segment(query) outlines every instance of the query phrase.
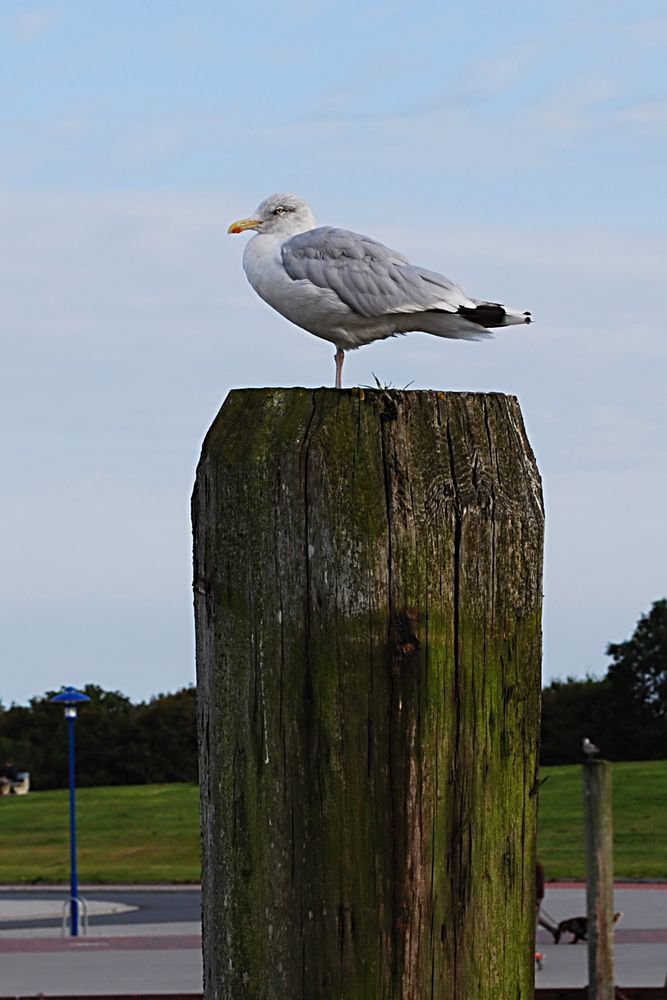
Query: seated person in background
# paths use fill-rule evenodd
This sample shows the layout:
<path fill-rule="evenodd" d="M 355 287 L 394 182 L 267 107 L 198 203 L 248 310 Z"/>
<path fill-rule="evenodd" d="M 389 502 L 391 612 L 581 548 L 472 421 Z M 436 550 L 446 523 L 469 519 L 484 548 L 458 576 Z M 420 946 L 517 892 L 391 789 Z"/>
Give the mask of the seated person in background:
<path fill-rule="evenodd" d="M 0 795 L 9 795 L 12 785 L 17 779 L 17 772 L 11 759 L 4 762 L 4 764 L 0 770 Z"/>

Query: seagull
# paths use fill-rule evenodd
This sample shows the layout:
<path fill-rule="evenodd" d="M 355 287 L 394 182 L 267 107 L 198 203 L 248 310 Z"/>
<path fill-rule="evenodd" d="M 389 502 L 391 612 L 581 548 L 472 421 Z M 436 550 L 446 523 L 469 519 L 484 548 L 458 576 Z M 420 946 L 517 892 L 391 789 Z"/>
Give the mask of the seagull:
<path fill-rule="evenodd" d="M 584 737 L 582 741 L 582 751 L 586 757 L 591 757 L 597 754 L 599 754 L 600 750 L 598 746 L 591 741 L 588 737 Z"/>
<path fill-rule="evenodd" d="M 531 323 L 531 313 L 514 310 L 498 303 L 469 298 L 459 285 L 443 275 L 412 264 L 401 254 L 370 238 L 351 231 L 327 226 L 317 228 L 310 207 L 295 194 L 274 194 L 262 202 L 251 217 L 231 223 L 227 233 L 255 232 L 243 251 L 243 266 L 250 285 L 264 301 L 298 326 L 335 345 L 336 388 L 341 388 L 345 352 L 378 340 L 416 330 L 451 339 L 477 340 L 490 336 L 488 328 Z"/>

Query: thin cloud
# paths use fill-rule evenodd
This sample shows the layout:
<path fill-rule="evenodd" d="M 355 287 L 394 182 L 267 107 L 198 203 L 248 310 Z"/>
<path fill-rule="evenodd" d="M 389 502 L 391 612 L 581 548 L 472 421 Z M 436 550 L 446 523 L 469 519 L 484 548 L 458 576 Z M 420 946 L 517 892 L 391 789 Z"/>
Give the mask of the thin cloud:
<path fill-rule="evenodd" d="M 496 176 L 501 172 L 526 171 L 550 161 L 553 153 L 583 142 L 588 137 L 618 126 L 615 103 L 620 93 L 616 83 L 608 77 L 591 76 L 577 78 L 530 103 L 521 105 L 508 114 L 492 117 L 477 113 L 470 103 L 451 96 L 415 105 L 398 114 L 318 115 L 304 116 L 279 124 L 260 124 L 245 132 L 246 143 L 255 146 L 259 144 L 294 155 L 301 150 L 326 149 L 326 167 L 343 165 L 350 159 L 368 161 L 379 156 L 394 168 L 414 165 L 415 149 L 421 149 L 428 137 L 430 144 L 430 160 L 437 171 L 441 169 L 438 145 L 445 146 L 448 168 L 491 172 Z M 502 70 L 496 65 L 495 76 L 509 82 L 512 68 L 508 65 Z M 502 156 L 488 157 L 489 149 L 502 151 Z M 494 74 L 489 72 L 485 78 L 489 85 Z"/>
<path fill-rule="evenodd" d="M 230 384 L 320 384 L 332 369 L 330 347 L 291 326 L 253 297 L 241 270 L 242 242 L 224 238 L 227 221 L 253 208 L 258 192 L 238 189 L 212 195 L 166 192 L 83 195 L 74 193 L 0 195 L 7 240 L 14 250 L 2 274 L 4 313 L 11 353 L 1 397 L 8 427 L 3 445 L 8 470 L 2 498 L 13 531 L 4 544 L 11 598 L 43 617 L 54 607 L 63 630 L 77 636 L 82 603 L 98 602 L 100 628 L 112 606 L 115 633 L 125 642 L 133 624 L 117 602 L 127 598 L 135 608 L 154 607 L 169 620 L 181 608 L 184 622 L 168 638 L 189 642 L 187 499 L 200 438 Z M 378 193 L 361 212 L 342 195 L 329 207 L 332 223 L 351 210 L 348 222 L 458 279 L 475 294 L 498 295 L 535 311 L 535 327 L 505 332 L 490 345 L 449 344 L 418 334 L 351 354 L 352 379 L 367 383 L 374 369 L 389 381 L 515 392 L 521 399 L 545 480 L 551 525 L 546 578 L 552 634 L 544 661 L 549 674 L 568 651 L 563 639 L 572 575 L 558 553 L 577 551 L 577 573 L 591 572 L 579 594 L 601 625 L 577 627 L 577 664 L 599 662 L 608 633 L 608 607 L 617 565 L 624 565 L 619 598 L 639 604 L 665 563 L 664 544 L 657 545 L 665 489 L 662 392 L 661 263 L 665 255 L 664 236 L 577 227 L 531 230 L 446 223 L 439 208 L 416 229 L 396 207 L 378 231 L 367 214 L 383 197 Z M 29 671 L 40 650 L 25 650 L 23 631 L 10 623 L 13 640 L 5 640 L 21 670 Z M 637 496 L 642 497 L 643 550 L 634 529 L 625 538 L 619 530 Z M 161 648 L 151 654 L 180 677 L 188 655 Z M 145 560 L 128 583 L 126 566 L 135 564 L 138 550 Z"/>
<path fill-rule="evenodd" d="M 15 40 L 20 43 L 29 44 L 33 42 L 47 31 L 55 21 L 55 11 L 43 8 L 34 8 L 15 13 L 10 21 L 12 34 Z"/>
<path fill-rule="evenodd" d="M 667 100 L 656 100 L 637 104 L 619 111 L 617 117 L 618 121 L 625 124 L 637 125 L 652 129 L 657 128 L 663 130 L 667 125 Z"/>
<path fill-rule="evenodd" d="M 541 50 L 540 45 L 526 43 L 511 52 L 480 60 L 469 67 L 455 91 L 477 97 L 491 97 L 508 90 L 525 77 L 526 74 L 534 64 Z"/>
<path fill-rule="evenodd" d="M 667 18 L 658 18 L 639 21 L 632 25 L 624 27 L 623 32 L 625 37 L 629 37 L 639 43 L 643 46 L 652 48 L 657 47 L 667 47 Z"/>

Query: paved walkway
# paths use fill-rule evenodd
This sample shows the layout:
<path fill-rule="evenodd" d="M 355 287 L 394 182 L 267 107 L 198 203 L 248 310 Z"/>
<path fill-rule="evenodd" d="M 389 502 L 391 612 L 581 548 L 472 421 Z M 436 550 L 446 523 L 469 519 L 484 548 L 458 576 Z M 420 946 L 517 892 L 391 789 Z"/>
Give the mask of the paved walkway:
<path fill-rule="evenodd" d="M 8 900 L 0 898 L 0 930 L 3 923 L 13 923 L 31 920 L 62 920 L 63 899 L 54 897 L 46 899 L 41 898 Z M 87 903 L 89 918 L 119 914 L 135 911 L 139 907 L 120 903 L 92 900 Z"/>
<path fill-rule="evenodd" d="M 149 994 L 201 994 L 203 977 L 201 953 L 201 939 L 198 926 L 193 927 L 190 932 L 164 932 L 165 925 L 145 925 L 141 934 L 118 935 L 116 928 L 98 927 L 86 938 L 63 939 L 59 936 L 14 936 L 0 940 L 0 996 L 7 997 L 43 995 L 47 997 L 70 996 Z"/>
<path fill-rule="evenodd" d="M 614 910 L 624 912 L 615 932 L 615 965 L 617 986 L 663 986 L 667 975 L 667 884 L 617 883 L 614 892 Z M 569 944 L 571 936 L 565 933 L 556 947 L 550 933 L 540 928 L 537 937 L 537 947 L 544 954 L 543 969 L 536 972 L 536 987 L 583 987 L 588 983 L 587 950 L 585 943 Z M 547 886 L 543 907 L 543 911 L 556 921 L 586 914 L 585 888 L 579 883 L 555 883 Z"/>
<path fill-rule="evenodd" d="M 68 888 L 20 887 L 0 887 L 0 998 L 43 994 L 47 997 L 69 996 L 152 994 L 178 994 L 201 995 L 203 975 L 201 952 L 201 928 L 199 919 L 177 919 L 184 913 L 199 916 L 199 890 L 170 887 L 84 887 L 80 891 L 88 902 L 90 921 L 88 936 L 61 937 L 61 904 L 68 894 Z M 154 921 L 144 923 L 147 914 Z"/>
<path fill-rule="evenodd" d="M 41 888 L 11 892 L 0 887 L 0 998 L 43 994 L 47 997 L 138 994 L 202 994 L 201 937 L 199 919 L 181 919 L 198 913 L 199 895 L 191 889 L 119 887 L 85 889 L 93 914 L 88 937 L 62 938 L 60 932 L 60 908 L 67 893 L 66 887 L 54 892 Z M 667 972 L 667 885 L 618 885 L 615 890 L 615 908 L 625 913 L 616 932 L 617 983 L 621 986 L 662 986 Z M 543 969 L 535 974 L 537 987 L 583 987 L 587 981 L 587 950 L 584 944 L 570 946 L 563 938 L 557 947 L 548 932 L 540 930 L 537 945 L 545 955 Z M 585 892 L 581 884 L 549 884 L 543 907 L 555 921 L 585 913 Z"/>

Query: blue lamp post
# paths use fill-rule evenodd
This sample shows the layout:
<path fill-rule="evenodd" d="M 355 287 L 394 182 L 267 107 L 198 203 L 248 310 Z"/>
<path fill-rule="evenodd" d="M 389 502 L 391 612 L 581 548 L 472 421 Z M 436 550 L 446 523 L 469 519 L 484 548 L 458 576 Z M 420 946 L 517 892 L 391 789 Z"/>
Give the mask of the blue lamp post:
<path fill-rule="evenodd" d="M 49 700 L 54 703 L 61 703 L 64 707 L 64 712 L 68 725 L 69 773 L 70 808 L 70 854 L 71 888 L 70 900 L 71 906 L 71 915 L 70 932 L 73 937 L 78 936 L 79 922 L 79 905 L 76 848 L 75 772 L 75 723 L 79 704 L 91 701 L 90 697 L 72 687 L 63 687 L 61 691 Z"/>

